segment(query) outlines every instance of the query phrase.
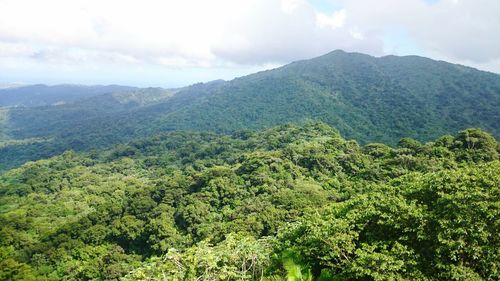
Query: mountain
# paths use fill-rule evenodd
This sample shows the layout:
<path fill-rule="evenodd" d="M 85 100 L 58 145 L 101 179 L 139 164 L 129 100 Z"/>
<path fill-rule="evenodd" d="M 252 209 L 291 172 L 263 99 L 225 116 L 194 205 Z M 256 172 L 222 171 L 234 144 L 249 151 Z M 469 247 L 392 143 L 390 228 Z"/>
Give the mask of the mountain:
<path fill-rule="evenodd" d="M 432 139 L 443 133 L 450 133 L 466 127 L 481 127 L 499 136 L 500 75 L 480 71 L 466 67 L 414 56 L 404 57 L 392 56 L 377 58 L 361 54 L 335 51 L 326 55 L 310 60 L 295 62 L 280 68 L 251 75 L 220 84 L 192 101 L 184 107 L 158 119 L 158 125 L 167 128 L 187 128 L 224 130 L 265 127 L 286 122 L 295 122 L 310 118 L 324 121 L 339 129 L 345 136 L 367 142 L 377 142 L 394 143 L 402 137 L 411 137 L 424 141 Z M 204 91 L 196 89 L 187 89 L 190 95 Z"/>
<path fill-rule="evenodd" d="M 139 108 L 162 102 L 170 98 L 177 91 L 158 88 L 133 89 L 125 91 L 102 94 L 80 99 L 76 102 L 48 106 L 32 107 L 0 107 L 0 153 L 1 157 L 0 164 L 0 171 L 5 168 L 13 167 L 26 161 L 52 156 L 69 148 L 79 150 L 84 149 L 78 147 L 77 143 L 83 140 L 91 147 L 104 146 L 104 143 L 95 143 L 102 140 L 105 128 L 99 119 L 114 118 L 123 113 L 126 115 Z M 86 131 L 80 131 L 80 124 L 87 124 Z M 109 143 L 116 143 L 116 140 L 110 139 Z M 75 135 L 75 139 L 70 138 Z"/>
<path fill-rule="evenodd" d="M 76 102 L 51 106 L 45 106 L 29 108 L 13 108 L 3 109 L 8 112 L 9 124 L 5 127 L 7 132 L 8 127 L 14 128 L 9 132 L 17 138 L 44 137 L 60 133 L 70 133 L 73 127 L 90 120 L 94 121 L 97 118 L 109 118 L 120 113 L 124 112 L 128 113 L 137 108 L 162 102 L 166 100 L 173 95 L 174 91 L 160 88 L 143 88 L 103 94 L 93 96 L 79 100 Z"/>
<path fill-rule="evenodd" d="M 18 86 L 17 85 L 0 88 L 0 107 L 15 107 L 19 106 L 26 107 L 44 106 L 47 105 L 62 104 L 76 101 L 80 99 L 107 93 L 109 93 L 132 90 L 135 87 L 120 86 L 116 85 L 98 86 L 70 85 L 59 85 L 49 86 L 41 84 L 35 85 Z"/>
<path fill-rule="evenodd" d="M 402 137 L 408 137 L 423 141 L 429 141 L 441 135 L 455 132 L 468 127 L 479 127 L 491 133 L 498 138 L 500 133 L 500 75 L 481 71 L 468 67 L 416 56 L 388 56 L 379 58 L 357 53 L 334 51 L 323 56 L 308 60 L 298 61 L 276 69 L 265 71 L 228 81 L 215 81 L 208 83 L 201 83 L 177 90 L 164 99 L 160 98 L 154 102 L 114 110 L 110 107 L 91 114 L 87 112 L 102 106 L 100 100 L 86 100 L 84 105 L 76 107 L 85 109 L 69 118 L 60 112 L 67 110 L 67 106 L 51 106 L 43 108 L 13 108 L 0 110 L 0 126 L 3 130 L 4 145 L 0 150 L 0 169 L 15 166 L 27 160 L 37 159 L 60 153 L 66 149 L 85 150 L 106 147 L 136 138 L 174 130 L 196 130 L 222 132 L 230 132 L 235 130 L 258 129 L 286 123 L 303 123 L 309 120 L 320 120 L 336 128 L 348 138 L 354 138 L 362 143 L 381 142 L 393 145 Z M 39 111 L 51 112 L 46 115 Z"/>

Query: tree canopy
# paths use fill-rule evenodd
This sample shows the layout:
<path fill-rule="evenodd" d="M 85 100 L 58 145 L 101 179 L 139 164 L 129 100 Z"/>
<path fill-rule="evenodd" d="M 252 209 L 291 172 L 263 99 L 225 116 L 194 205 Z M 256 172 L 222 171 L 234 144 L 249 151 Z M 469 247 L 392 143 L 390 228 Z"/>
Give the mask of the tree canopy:
<path fill-rule="evenodd" d="M 403 138 L 395 148 L 379 143 L 361 145 L 353 140 L 346 140 L 334 129 L 323 123 L 312 122 L 302 126 L 286 125 L 256 132 L 242 131 L 227 135 L 201 132 L 173 132 L 135 141 L 109 149 L 83 153 L 70 151 L 51 158 L 27 163 L 0 176 L 0 280 L 499 280 L 500 244 L 498 235 L 500 216 L 500 163 L 498 159 L 498 142 L 489 134 L 479 129 L 470 129 L 426 143 Z"/>

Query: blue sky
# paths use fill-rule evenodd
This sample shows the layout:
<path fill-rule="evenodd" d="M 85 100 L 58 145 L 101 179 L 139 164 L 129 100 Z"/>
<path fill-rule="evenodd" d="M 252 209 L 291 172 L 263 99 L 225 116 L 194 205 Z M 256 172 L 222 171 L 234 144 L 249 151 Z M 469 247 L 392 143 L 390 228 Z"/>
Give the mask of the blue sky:
<path fill-rule="evenodd" d="M 295 60 L 310 58 L 338 49 L 365 53 L 376 56 L 391 55 L 419 55 L 472 66 L 500 74 L 500 1 L 496 0 L 217 0 L 210 1 L 196 0 L 109 0 L 105 1 L 91 0 L 0 0 L 0 83 L 36 83 L 119 84 L 145 86 L 177 87 L 197 82 L 231 78 L 282 65 Z"/>

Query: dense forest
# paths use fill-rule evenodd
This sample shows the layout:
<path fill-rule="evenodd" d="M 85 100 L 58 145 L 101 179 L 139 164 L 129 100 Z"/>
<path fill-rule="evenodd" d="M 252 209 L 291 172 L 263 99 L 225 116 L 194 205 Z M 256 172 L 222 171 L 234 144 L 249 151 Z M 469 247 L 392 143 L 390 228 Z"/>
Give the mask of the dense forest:
<path fill-rule="evenodd" d="M 500 137 L 498 108 L 500 108 L 500 75 L 462 66 L 415 56 L 389 56 L 378 58 L 362 54 L 336 51 L 313 59 L 295 62 L 276 69 L 261 72 L 227 81 L 215 81 L 173 90 L 153 89 L 116 89 L 116 93 L 96 96 L 93 87 L 69 91 L 84 92 L 86 98 L 55 105 L 47 104 L 41 107 L 0 107 L 0 171 L 16 167 L 29 160 L 36 160 L 60 154 L 67 150 L 84 151 L 107 148 L 138 138 L 150 137 L 159 133 L 176 130 L 191 130 L 224 133 L 247 129 L 258 130 L 287 123 L 304 123 L 310 120 L 320 120 L 339 130 L 345 137 L 355 139 L 361 143 L 380 142 L 394 146 L 401 138 L 410 137 L 424 142 L 471 127 L 480 128 L 491 133 L 496 138 Z M 98 87 L 99 91 L 110 90 L 111 88 Z M 83 96 L 69 93 L 68 97 Z"/>
<path fill-rule="evenodd" d="M 487 280 L 500 280 L 500 179 L 499 144 L 495 138 L 481 129 L 467 129 L 423 143 L 411 138 L 401 138 L 394 147 L 379 143 L 366 144 L 344 139 L 338 131 L 321 122 L 309 122 L 303 125 L 285 125 L 259 131 L 244 130 L 226 134 L 176 131 L 134 141 L 110 149 L 81 152 L 68 151 L 52 158 L 27 163 L 0 176 L 0 280 Z"/>

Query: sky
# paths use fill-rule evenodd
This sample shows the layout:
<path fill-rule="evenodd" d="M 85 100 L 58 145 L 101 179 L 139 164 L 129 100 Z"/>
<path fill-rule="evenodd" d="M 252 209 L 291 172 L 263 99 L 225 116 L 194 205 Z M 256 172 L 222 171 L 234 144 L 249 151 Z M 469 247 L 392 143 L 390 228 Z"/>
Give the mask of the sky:
<path fill-rule="evenodd" d="M 337 49 L 366 53 L 374 56 L 395 55 L 418 55 L 465 65 L 500 74 L 500 0 L 189 0 L 0 0 L 0 83 L 91 84 L 116 84 L 142 86 L 179 87 L 198 82 L 232 78 L 280 66 L 293 61 L 315 57 Z"/>

